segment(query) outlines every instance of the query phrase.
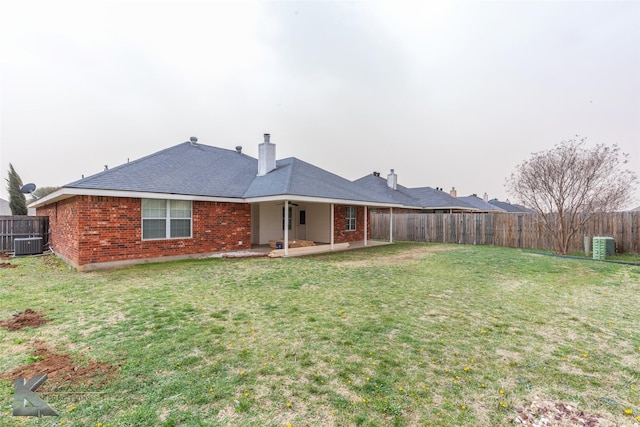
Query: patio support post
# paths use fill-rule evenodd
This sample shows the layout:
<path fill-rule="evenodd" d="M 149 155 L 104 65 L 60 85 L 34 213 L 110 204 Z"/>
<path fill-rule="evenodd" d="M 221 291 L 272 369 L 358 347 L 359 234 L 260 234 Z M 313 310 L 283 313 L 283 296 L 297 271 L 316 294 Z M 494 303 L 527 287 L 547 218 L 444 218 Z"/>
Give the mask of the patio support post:
<path fill-rule="evenodd" d="M 389 226 L 390 231 L 389 242 L 392 243 L 393 243 L 393 209 L 394 208 L 390 207 L 390 228 Z"/>
<path fill-rule="evenodd" d="M 284 203 L 284 255 L 288 257 L 289 241 L 288 243 L 289 235 L 289 209 L 288 200 L 285 200 Z"/>
<path fill-rule="evenodd" d="M 367 236 L 368 218 L 367 211 L 367 207 L 365 204 L 364 209 L 364 246 L 366 246 L 368 245 Z"/>
<path fill-rule="evenodd" d="M 335 204 L 331 203 L 330 212 L 330 249 L 333 250 L 334 248 L 334 205 Z"/>

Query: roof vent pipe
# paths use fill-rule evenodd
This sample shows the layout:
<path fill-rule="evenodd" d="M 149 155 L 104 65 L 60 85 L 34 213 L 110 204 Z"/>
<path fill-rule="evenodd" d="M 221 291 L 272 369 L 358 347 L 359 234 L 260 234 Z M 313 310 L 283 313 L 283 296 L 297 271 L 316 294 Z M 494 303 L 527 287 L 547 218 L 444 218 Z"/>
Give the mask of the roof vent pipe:
<path fill-rule="evenodd" d="M 190 145 L 194 146 L 197 145 L 198 138 L 194 136 L 193 136 L 191 137 L 190 138 Z"/>
<path fill-rule="evenodd" d="M 242 152 L 242 146 L 239 145 L 235 147 L 236 151 L 241 154 Z"/>
<path fill-rule="evenodd" d="M 270 143 L 270 134 L 266 133 L 264 136 L 264 143 L 259 144 L 258 163 L 258 172 L 257 176 L 263 176 L 276 168 L 276 161 L 275 144 Z"/>
<path fill-rule="evenodd" d="M 394 169 L 392 169 L 391 168 L 390 173 L 387 178 L 387 183 L 388 187 L 393 189 L 394 190 L 398 189 L 397 188 L 397 176 L 394 171 Z"/>

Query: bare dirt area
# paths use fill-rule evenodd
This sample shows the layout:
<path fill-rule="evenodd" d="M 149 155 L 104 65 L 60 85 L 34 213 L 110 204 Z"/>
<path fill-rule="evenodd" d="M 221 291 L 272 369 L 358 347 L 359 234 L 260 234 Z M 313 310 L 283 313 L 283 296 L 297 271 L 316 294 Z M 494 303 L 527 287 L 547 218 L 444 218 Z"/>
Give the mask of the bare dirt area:
<path fill-rule="evenodd" d="M 364 257 L 361 259 L 346 260 L 336 261 L 341 265 L 359 267 L 373 265 L 395 265 L 410 262 L 414 262 L 426 256 L 432 255 L 441 252 L 451 250 L 451 247 L 439 246 L 423 245 L 425 246 L 419 246 L 409 249 L 405 249 L 394 254 L 388 254 L 381 258 L 371 259 L 373 258 Z"/>
<path fill-rule="evenodd" d="M 7 262 L 1 262 L 0 264 L 0 268 L 14 268 L 18 267 L 18 265 L 9 263 Z"/>
<path fill-rule="evenodd" d="M 29 308 L 24 311 L 13 315 L 11 319 L 0 321 L 0 327 L 5 328 L 10 331 L 15 331 L 27 327 L 37 327 L 46 323 L 51 320 L 45 318 L 43 314 L 36 312 Z"/>
<path fill-rule="evenodd" d="M 0 262 L 0 268 L 15 268 L 19 265 L 8 263 L 10 262 Z M 12 257 L 12 255 L 7 253 L 0 253 L 0 260 L 10 260 Z"/>
<path fill-rule="evenodd" d="M 14 381 L 19 378 L 24 378 L 28 379 L 36 375 L 43 374 L 48 374 L 47 382 L 41 387 L 39 391 L 54 391 L 71 387 L 84 386 L 90 386 L 95 389 L 99 389 L 117 375 L 117 367 L 112 365 L 96 361 L 90 361 L 86 363 L 76 363 L 69 354 L 59 353 L 49 349 L 47 345 L 41 342 L 36 342 L 34 351 L 31 357 L 34 362 L 17 368 L 12 371 L 0 374 L 0 378 Z"/>
<path fill-rule="evenodd" d="M 530 402 L 514 407 L 518 415 L 510 420 L 516 425 L 532 427 L 555 426 L 572 426 L 591 427 L 618 426 L 619 424 L 606 416 L 594 413 L 588 413 L 578 409 L 575 405 L 565 402 L 543 399 L 536 396 Z"/>

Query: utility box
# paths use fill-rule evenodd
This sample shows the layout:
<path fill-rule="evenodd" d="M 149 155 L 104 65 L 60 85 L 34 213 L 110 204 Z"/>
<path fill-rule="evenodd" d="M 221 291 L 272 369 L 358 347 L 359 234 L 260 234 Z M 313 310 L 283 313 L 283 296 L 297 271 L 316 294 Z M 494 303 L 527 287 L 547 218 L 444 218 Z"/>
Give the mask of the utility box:
<path fill-rule="evenodd" d="M 18 238 L 14 239 L 14 256 L 18 256 L 39 254 L 43 253 L 43 237 L 33 237 L 31 238 Z"/>
<path fill-rule="evenodd" d="M 604 260 L 608 256 L 615 255 L 615 240 L 611 237 L 593 237 L 593 259 Z"/>

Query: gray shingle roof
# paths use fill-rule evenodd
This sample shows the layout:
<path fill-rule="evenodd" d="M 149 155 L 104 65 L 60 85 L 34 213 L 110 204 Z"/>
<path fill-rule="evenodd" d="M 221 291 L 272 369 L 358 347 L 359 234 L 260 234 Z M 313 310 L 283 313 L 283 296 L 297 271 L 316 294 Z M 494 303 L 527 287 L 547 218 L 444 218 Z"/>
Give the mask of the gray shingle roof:
<path fill-rule="evenodd" d="M 421 207 L 420 202 L 404 192 L 407 188 L 398 185 L 396 191 L 390 188 L 387 183 L 387 179 L 370 174 L 353 181 L 364 190 L 361 192 L 369 194 L 377 200 L 395 204 L 402 204 L 406 206 L 417 207 Z"/>
<path fill-rule="evenodd" d="M 284 195 L 313 197 L 361 202 L 398 205 L 415 208 L 434 209 L 453 209 L 476 210 L 473 206 L 444 192 L 430 187 L 408 188 L 398 185 L 396 190 L 389 188 L 386 179 L 372 175 L 368 175 L 353 182 L 294 157 L 278 160 L 274 170 L 263 176 L 257 176 L 258 160 L 236 151 L 186 142 L 68 184 L 63 188 L 121 191 L 246 199 Z"/>
<path fill-rule="evenodd" d="M 510 204 L 512 203 L 498 201 L 497 199 L 491 199 L 489 203 L 502 209 L 510 213 L 536 213 L 533 210 L 517 204 Z"/>
<path fill-rule="evenodd" d="M 276 161 L 276 169 L 263 176 L 255 177 L 244 196 L 248 198 L 266 196 L 287 194 L 292 195 L 351 200 L 368 201 L 379 201 L 367 194 L 360 191 L 352 182 L 332 173 L 293 157 Z"/>
<path fill-rule="evenodd" d="M 130 191 L 215 197 L 246 198 L 281 195 L 292 195 L 372 202 L 381 202 L 365 192 L 348 180 L 296 158 L 281 159 L 276 162 L 276 169 L 263 176 L 257 176 L 258 162 L 255 158 L 233 151 L 205 145 L 185 142 L 136 160 L 68 184 L 64 187 L 69 188 L 103 190 Z"/>
<path fill-rule="evenodd" d="M 406 189 L 409 195 L 418 200 L 421 206 L 428 208 L 439 209 L 453 209 L 476 210 L 474 207 L 467 203 L 452 196 L 446 192 L 429 187 L 420 187 L 418 188 L 410 188 Z"/>
<path fill-rule="evenodd" d="M 233 151 L 199 144 L 195 145 L 185 142 L 142 158 L 68 184 L 64 187 L 87 189 L 133 191 L 220 197 L 242 197 L 257 173 L 257 160 L 249 156 Z"/>
<path fill-rule="evenodd" d="M 401 204 L 409 207 L 413 207 L 425 209 L 450 209 L 477 210 L 473 206 L 458 198 L 453 197 L 447 193 L 430 187 L 410 188 L 398 184 L 395 191 L 389 187 L 385 178 L 371 174 L 354 181 L 354 182 L 363 188 L 365 192 L 372 194 L 379 200 L 383 200 L 388 203 Z"/>
<path fill-rule="evenodd" d="M 459 197 L 457 198 L 463 201 L 482 211 L 500 211 L 504 212 L 505 210 L 495 205 L 489 204 L 491 203 L 485 201 L 479 197 L 475 195 L 467 196 Z"/>

